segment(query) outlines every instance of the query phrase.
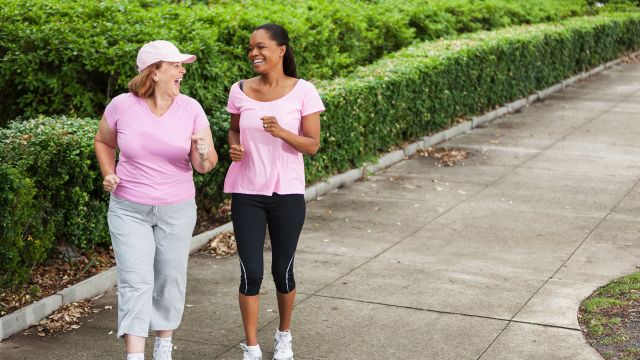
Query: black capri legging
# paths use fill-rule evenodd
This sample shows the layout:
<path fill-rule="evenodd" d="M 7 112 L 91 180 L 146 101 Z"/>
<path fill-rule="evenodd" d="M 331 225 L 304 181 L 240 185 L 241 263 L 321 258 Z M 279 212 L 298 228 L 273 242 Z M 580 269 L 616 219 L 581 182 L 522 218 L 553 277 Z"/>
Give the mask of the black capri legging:
<path fill-rule="evenodd" d="M 231 207 L 233 224 L 241 268 L 240 293 L 251 297 L 259 293 L 264 271 L 263 251 L 266 227 L 268 226 L 272 250 L 272 263 L 271 270 L 277 291 L 281 293 L 288 293 L 295 289 L 295 283 L 293 270 L 295 251 L 305 218 L 306 205 L 303 194 L 290 194 L 282 195 L 275 193 L 271 196 L 233 193 Z"/>

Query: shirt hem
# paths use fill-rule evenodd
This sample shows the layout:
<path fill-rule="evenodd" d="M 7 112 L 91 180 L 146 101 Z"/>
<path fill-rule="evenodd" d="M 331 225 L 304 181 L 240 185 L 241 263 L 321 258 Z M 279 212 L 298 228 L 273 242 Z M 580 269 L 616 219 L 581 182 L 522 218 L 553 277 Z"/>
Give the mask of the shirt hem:
<path fill-rule="evenodd" d="M 153 206 L 174 205 L 182 203 L 188 200 L 195 199 L 195 194 L 175 200 L 168 200 L 156 202 L 150 202 L 140 201 L 137 199 L 131 198 L 125 195 L 119 194 L 115 192 L 111 194 L 113 194 L 116 198 L 132 202 L 140 205 Z"/>
<path fill-rule="evenodd" d="M 255 191 L 233 190 L 226 190 L 225 188 L 224 193 L 229 194 L 235 193 L 240 194 L 253 195 L 257 195 L 272 196 L 272 194 L 276 193 L 280 195 L 289 195 L 298 194 L 303 195 L 305 194 L 304 190 L 303 192 L 293 191 L 281 191 L 261 192 Z"/>

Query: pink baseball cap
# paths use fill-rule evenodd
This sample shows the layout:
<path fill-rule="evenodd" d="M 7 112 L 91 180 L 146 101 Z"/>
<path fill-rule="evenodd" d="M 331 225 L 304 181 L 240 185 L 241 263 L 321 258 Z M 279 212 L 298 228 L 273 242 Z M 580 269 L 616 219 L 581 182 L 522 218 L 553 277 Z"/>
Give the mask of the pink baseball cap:
<path fill-rule="evenodd" d="M 175 45 L 168 41 L 162 40 L 157 40 L 146 43 L 142 46 L 138 53 L 136 63 L 138 68 L 138 72 L 142 71 L 150 65 L 160 61 L 190 63 L 194 62 L 196 59 L 196 55 L 182 54 Z"/>

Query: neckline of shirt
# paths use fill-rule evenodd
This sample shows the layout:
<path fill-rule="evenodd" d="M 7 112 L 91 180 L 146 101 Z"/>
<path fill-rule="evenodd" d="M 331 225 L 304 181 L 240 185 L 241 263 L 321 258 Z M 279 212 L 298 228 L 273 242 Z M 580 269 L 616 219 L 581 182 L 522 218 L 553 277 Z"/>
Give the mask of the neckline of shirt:
<path fill-rule="evenodd" d="M 160 120 L 158 119 L 163 119 L 174 107 L 178 101 L 182 94 L 178 94 L 173 100 L 171 104 L 168 108 L 163 114 L 159 116 L 154 113 L 149 106 L 146 101 L 146 99 L 139 97 L 138 98 L 142 103 L 143 107 L 145 108 L 149 115 L 150 115 L 155 119 Z"/>
<path fill-rule="evenodd" d="M 240 89 L 238 83 L 236 83 L 236 85 L 241 94 L 248 99 L 257 103 L 261 103 L 266 104 L 277 102 L 282 100 L 286 98 L 292 94 L 301 83 L 303 79 L 298 79 L 296 83 L 292 89 L 284 95 L 281 97 L 277 99 L 269 101 L 262 101 L 254 99 L 248 96 L 245 92 Z"/>

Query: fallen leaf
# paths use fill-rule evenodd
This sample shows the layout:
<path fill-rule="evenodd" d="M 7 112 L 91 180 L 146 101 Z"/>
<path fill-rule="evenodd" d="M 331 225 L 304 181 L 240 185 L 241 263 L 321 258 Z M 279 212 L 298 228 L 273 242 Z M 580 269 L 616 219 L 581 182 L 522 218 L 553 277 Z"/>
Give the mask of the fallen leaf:
<path fill-rule="evenodd" d="M 438 166 L 447 166 L 449 167 L 454 166 L 466 159 L 471 155 L 470 151 L 463 149 L 449 149 L 444 147 L 434 148 L 430 147 L 426 149 L 419 149 L 417 152 L 418 155 L 424 157 L 429 157 L 437 160 L 435 164 Z M 438 182 L 434 178 L 433 182 Z"/>
<path fill-rule="evenodd" d="M 215 257 L 223 257 L 230 256 L 237 253 L 237 245 L 235 240 L 235 236 L 233 232 L 223 232 L 218 234 L 214 237 L 204 246 L 200 249 L 199 253 L 211 255 Z"/>
<path fill-rule="evenodd" d="M 81 324 L 79 321 L 82 317 L 93 313 L 91 306 L 89 301 L 79 301 L 60 307 L 57 311 L 38 323 L 37 328 L 38 336 L 48 336 L 80 328 Z"/>
<path fill-rule="evenodd" d="M 218 208 L 217 210 L 218 216 L 229 216 L 231 213 L 231 200 L 232 199 L 228 198 L 223 201 L 223 202 Z"/>

